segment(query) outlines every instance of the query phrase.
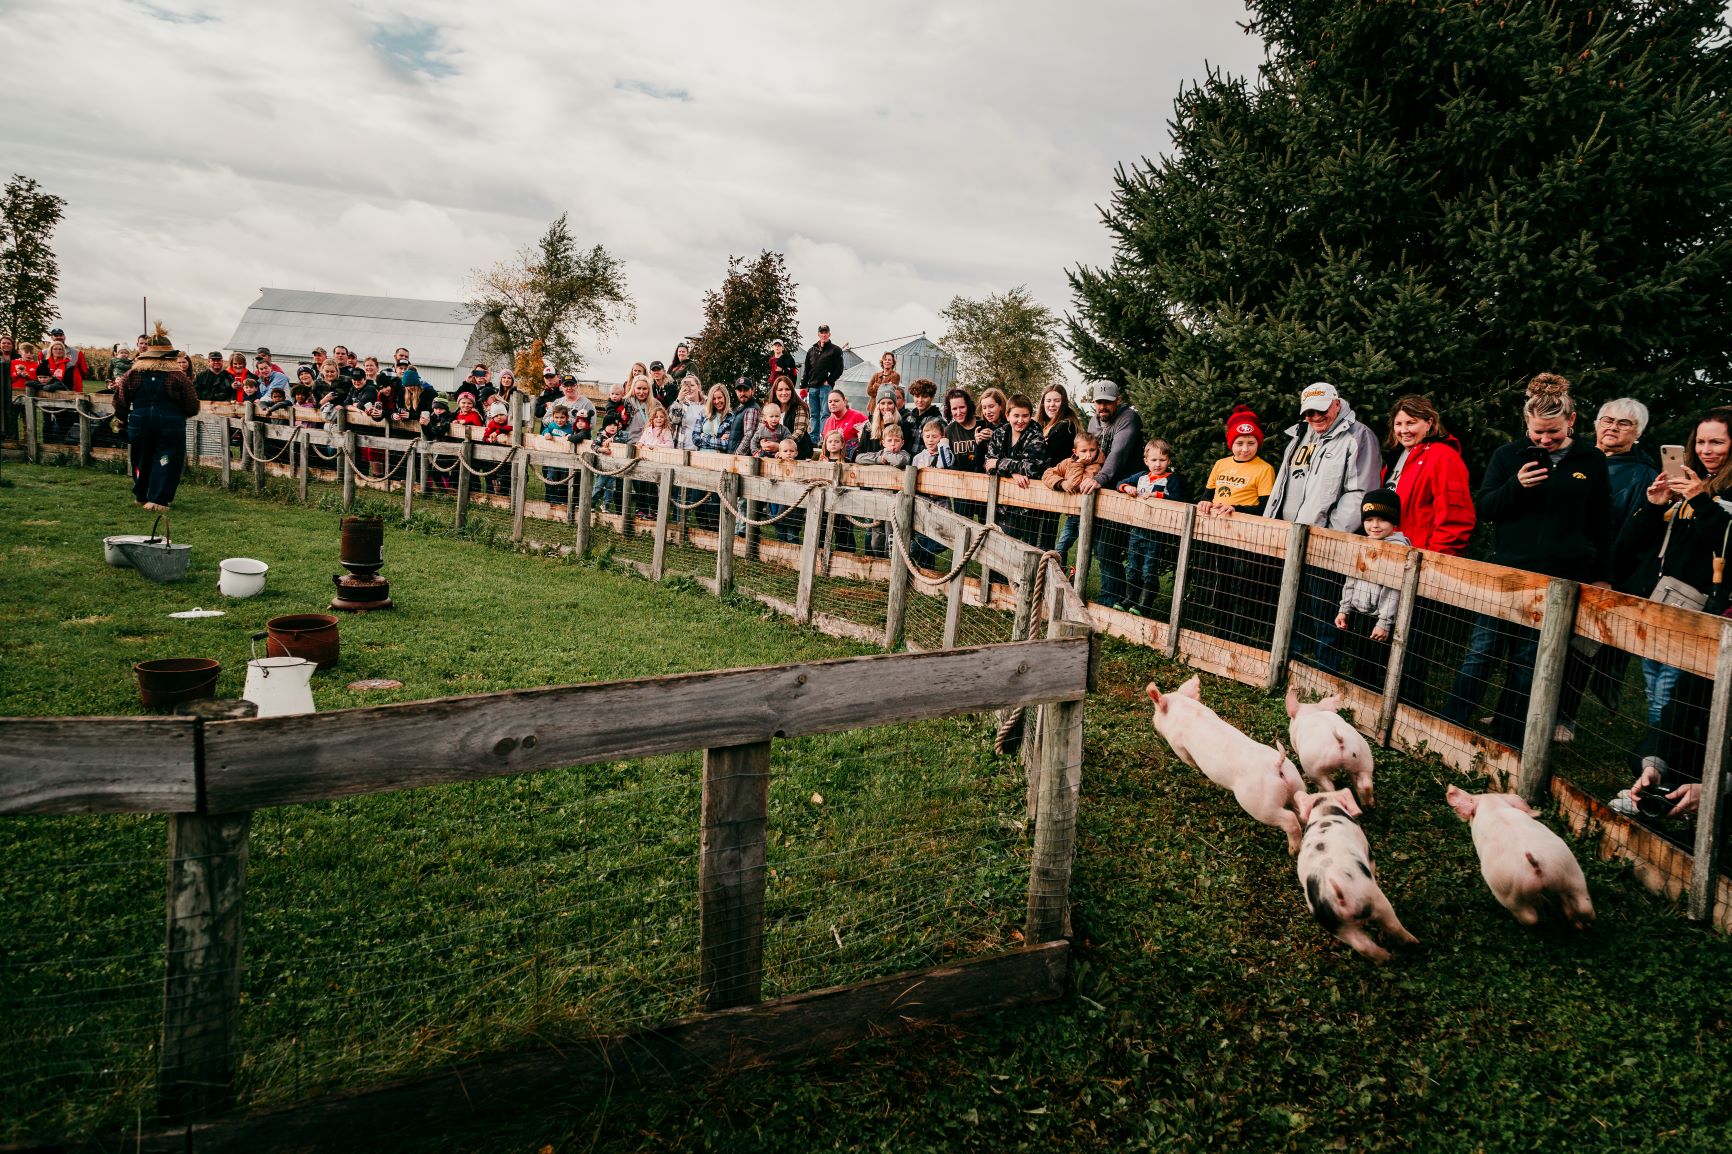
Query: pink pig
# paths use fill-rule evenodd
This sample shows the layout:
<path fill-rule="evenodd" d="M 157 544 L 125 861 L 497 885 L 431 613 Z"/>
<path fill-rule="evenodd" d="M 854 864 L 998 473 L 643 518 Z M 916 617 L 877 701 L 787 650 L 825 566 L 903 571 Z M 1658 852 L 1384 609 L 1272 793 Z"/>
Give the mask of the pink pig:
<path fill-rule="evenodd" d="M 1343 789 L 1329 793 L 1298 793 L 1293 802 L 1306 828 L 1296 867 L 1311 912 L 1318 923 L 1360 954 L 1382 963 L 1391 955 L 1366 933 L 1367 924 L 1374 924 L 1398 941 L 1416 945 L 1418 940 L 1403 927 L 1387 898 L 1378 885 L 1365 836 L 1355 820 L 1361 812 L 1350 791 Z"/>
<path fill-rule="evenodd" d="M 1199 770 L 1214 783 L 1232 791 L 1240 806 L 1257 821 L 1282 829 L 1287 834 L 1289 854 L 1298 853 L 1301 835 L 1300 820 L 1289 807 L 1293 795 L 1304 788 L 1297 771 L 1282 749 L 1262 745 L 1227 723 L 1200 701 L 1200 680 L 1194 677 L 1165 695 L 1151 682 L 1146 690 L 1155 708 L 1153 724 L 1181 761 Z"/>
<path fill-rule="evenodd" d="M 1502 793 L 1471 794 L 1453 785 L 1446 790 L 1447 801 L 1463 820 L 1469 822 L 1483 877 L 1497 900 L 1523 925 L 1535 925 L 1547 908 L 1555 908 L 1578 929 L 1584 929 L 1596 919 L 1583 871 L 1564 840 L 1540 822 L 1529 805 L 1518 794 Z"/>
<path fill-rule="evenodd" d="M 1326 791 L 1334 791 L 1337 774 L 1350 779 L 1362 807 L 1373 807 L 1373 756 L 1366 737 L 1338 714 L 1342 704 L 1340 697 L 1332 694 L 1315 703 L 1301 703 L 1295 688 L 1290 688 L 1285 702 L 1290 721 L 1289 736 L 1293 749 L 1306 777 Z"/>

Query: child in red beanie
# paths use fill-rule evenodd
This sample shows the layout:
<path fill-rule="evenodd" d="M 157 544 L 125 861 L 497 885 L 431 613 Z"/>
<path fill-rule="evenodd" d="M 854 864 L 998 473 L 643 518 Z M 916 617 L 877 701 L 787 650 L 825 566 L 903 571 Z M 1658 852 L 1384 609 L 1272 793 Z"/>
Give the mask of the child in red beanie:
<path fill-rule="evenodd" d="M 1275 477 L 1274 467 L 1256 455 L 1265 436 L 1254 412 L 1244 405 L 1237 405 L 1227 421 L 1224 435 L 1231 455 L 1219 459 L 1211 469 L 1207 486 L 1211 495 L 1199 503 L 1200 512 L 1215 516 L 1225 516 L 1237 512 L 1260 515 L 1272 490 Z"/>

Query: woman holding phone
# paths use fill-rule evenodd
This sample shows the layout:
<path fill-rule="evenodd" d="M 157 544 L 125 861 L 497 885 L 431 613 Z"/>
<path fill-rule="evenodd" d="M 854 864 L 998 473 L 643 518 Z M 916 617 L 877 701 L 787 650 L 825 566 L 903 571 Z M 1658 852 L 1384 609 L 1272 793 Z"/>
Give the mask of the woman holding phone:
<path fill-rule="evenodd" d="M 1732 512 L 1726 498 L 1732 491 L 1732 407 L 1711 409 L 1697 424 L 1689 446 L 1663 446 L 1661 472 L 1646 489 L 1644 502 L 1624 525 L 1615 543 L 1618 559 L 1658 557 L 1651 598 L 1681 608 L 1713 611 L 1725 604 L 1724 559 L 1732 540 Z M 1660 667 L 1673 674 L 1667 699 L 1656 708 L 1651 698 L 1650 729 L 1635 753 L 1638 780 L 1610 802 L 1618 813 L 1675 816 L 1694 812 L 1700 804 L 1700 780 L 1705 753 L 1712 682 L 1700 676 Z M 1643 663 L 1651 694 L 1654 688 L 1653 663 Z"/>
<path fill-rule="evenodd" d="M 1612 537 L 1610 488 L 1605 456 L 1591 443 L 1574 437 L 1576 414 L 1566 378 L 1550 373 L 1537 375 L 1528 385 L 1524 415 L 1527 435 L 1494 451 L 1474 503 L 1480 520 L 1496 526 L 1496 545 L 1489 562 L 1609 588 Z M 1476 618 L 1466 654 L 1452 687 L 1442 716 L 1464 726 L 1479 703 L 1499 661 L 1506 664 L 1504 684 L 1494 714 L 1492 737 L 1515 747 L 1521 742 L 1538 643 L 1538 630 L 1482 614 Z M 1570 663 L 1583 661 L 1572 648 Z"/>

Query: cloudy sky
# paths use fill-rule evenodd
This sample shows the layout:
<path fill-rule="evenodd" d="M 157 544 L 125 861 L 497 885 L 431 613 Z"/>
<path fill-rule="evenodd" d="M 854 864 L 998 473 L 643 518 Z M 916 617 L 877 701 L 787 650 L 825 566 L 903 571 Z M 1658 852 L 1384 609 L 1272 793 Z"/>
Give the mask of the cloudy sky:
<path fill-rule="evenodd" d="M 662 356 L 700 324 L 702 291 L 719 283 L 729 255 L 782 250 L 798 287 L 803 336 L 827 320 L 840 340 L 862 345 L 920 331 L 939 336 L 938 311 L 957 293 L 977 296 L 1022 284 L 1058 312 L 1068 307 L 1063 268 L 1108 256 L 1095 206 L 1109 197 L 1112 167 L 1164 149 L 1172 97 L 1211 65 L 1246 74 L 1261 58 L 1237 0 L 903 2 L 837 5 L 756 0 L 569 4 L 455 0 L 291 0 L 276 4 L 180 0 L 0 0 L 8 42 L 39 47 L 9 53 L 0 131 L 6 172 L 25 172 L 69 202 L 57 239 L 64 325 L 79 343 L 104 343 L 136 334 L 143 295 L 185 348 L 222 345 L 260 286 L 462 300 L 468 273 L 528 245 L 563 211 L 581 243 L 600 243 L 625 261 L 639 319 L 591 356 L 590 371 L 612 379 L 634 359 Z"/>

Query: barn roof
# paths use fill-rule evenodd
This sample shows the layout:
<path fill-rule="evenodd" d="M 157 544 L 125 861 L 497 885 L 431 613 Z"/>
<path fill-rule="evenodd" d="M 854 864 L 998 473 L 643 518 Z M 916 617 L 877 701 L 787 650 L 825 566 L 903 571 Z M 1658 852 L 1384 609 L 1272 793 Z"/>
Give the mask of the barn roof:
<path fill-rule="evenodd" d="M 361 355 L 388 356 L 396 346 L 408 346 L 418 366 L 452 367 L 464 362 L 476 328 L 475 312 L 462 302 L 356 295 L 265 287 L 243 315 L 227 347 L 247 352 L 264 345 L 280 360 L 308 356 L 313 348 L 344 344 Z"/>

